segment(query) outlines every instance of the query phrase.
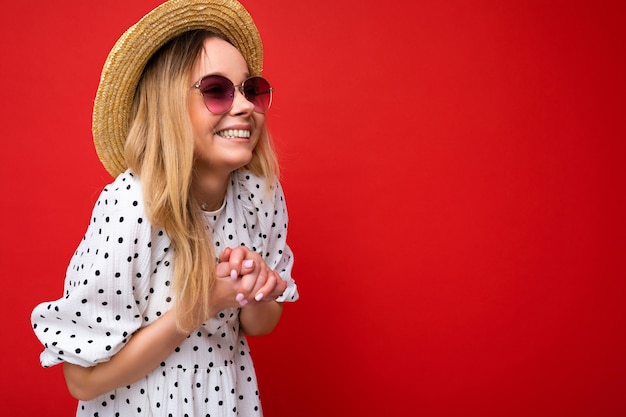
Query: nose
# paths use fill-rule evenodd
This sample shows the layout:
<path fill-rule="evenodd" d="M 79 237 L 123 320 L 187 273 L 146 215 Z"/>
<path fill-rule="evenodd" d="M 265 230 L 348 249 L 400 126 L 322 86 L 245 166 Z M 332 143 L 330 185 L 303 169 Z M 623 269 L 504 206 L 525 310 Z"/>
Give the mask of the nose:
<path fill-rule="evenodd" d="M 231 108 L 231 114 L 246 114 L 251 113 L 254 109 L 254 104 L 247 99 L 243 93 L 243 86 L 235 86 L 235 91 L 233 100 L 233 104 Z"/>

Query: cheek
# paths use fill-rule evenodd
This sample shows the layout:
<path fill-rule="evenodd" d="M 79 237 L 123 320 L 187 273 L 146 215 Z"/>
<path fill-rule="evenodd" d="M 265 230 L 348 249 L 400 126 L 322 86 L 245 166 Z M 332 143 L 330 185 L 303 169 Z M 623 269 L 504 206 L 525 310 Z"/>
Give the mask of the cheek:
<path fill-rule="evenodd" d="M 209 112 L 205 107 L 203 102 L 198 103 L 199 100 L 194 100 L 192 99 L 189 106 L 189 112 L 190 120 L 195 139 L 205 138 L 208 135 L 212 136 L 216 125 L 218 124 L 222 116 L 220 115 L 215 115 Z"/>
<path fill-rule="evenodd" d="M 189 106 L 188 104 L 190 122 L 195 136 L 197 136 L 199 128 L 202 124 L 202 114 L 195 101 L 197 101 L 190 97 L 189 102 Z"/>
<path fill-rule="evenodd" d="M 265 115 L 256 113 L 254 113 L 253 117 L 255 125 L 254 134 L 255 145 L 258 142 L 265 129 L 265 119 L 266 121 Z"/>

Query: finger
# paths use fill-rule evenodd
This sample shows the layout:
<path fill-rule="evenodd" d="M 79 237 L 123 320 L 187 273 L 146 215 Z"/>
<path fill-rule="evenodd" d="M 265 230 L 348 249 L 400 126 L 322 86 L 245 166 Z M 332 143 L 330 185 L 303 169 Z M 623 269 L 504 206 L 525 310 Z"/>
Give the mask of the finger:
<path fill-rule="evenodd" d="M 238 293 L 236 297 L 236 300 L 242 307 L 248 304 L 248 301 L 242 293 Z"/>
<path fill-rule="evenodd" d="M 255 289 L 255 295 L 254 297 L 257 302 L 261 301 L 266 295 L 270 293 L 275 284 L 275 279 L 271 271 L 268 268 L 267 273 L 267 278 L 263 285 L 259 286 Z"/>
<path fill-rule="evenodd" d="M 266 300 L 270 301 L 275 299 L 279 296 L 285 291 L 286 287 L 286 283 L 275 270 L 270 270 L 268 273 L 268 278 L 266 282 L 257 292 L 255 296 L 256 301 Z"/>
<path fill-rule="evenodd" d="M 232 279 L 237 279 L 241 273 L 241 265 L 246 255 L 245 251 L 239 248 L 229 249 L 229 255 L 227 260 L 229 269 L 228 274 Z"/>
<path fill-rule="evenodd" d="M 219 264 L 229 262 L 232 253 L 232 249 L 230 247 L 226 247 L 219 257 Z M 224 276 L 229 275 L 233 280 L 238 278 L 239 272 L 234 269 L 231 268 L 228 272 L 227 274 L 223 273 L 219 276 Z"/>
<path fill-rule="evenodd" d="M 235 269 L 234 268 L 230 271 L 230 275 L 232 279 L 237 279 L 240 275 L 243 276 L 249 274 L 253 272 L 255 268 L 255 262 L 251 259 L 247 259 L 242 262 L 241 267 L 239 272 Z"/>
<path fill-rule="evenodd" d="M 236 267 L 236 262 L 238 262 L 238 257 L 242 255 L 237 251 L 236 255 L 232 256 L 232 263 L 231 261 L 231 256 L 234 250 L 230 248 L 225 248 L 221 255 L 220 255 L 218 263 L 216 267 L 216 275 L 220 277 L 224 277 L 228 276 L 234 280 L 238 278 L 240 273 Z M 250 264 L 248 261 L 243 261 L 242 267 L 248 267 L 248 271 Z M 235 262 L 235 267 L 231 264 Z"/>
<path fill-rule="evenodd" d="M 229 258 L 232 251 L 233 250 L 229 247 L 226 247 L 220 255 L 219 258 L 219 262 L 224 262 L 228 261 Z"/>
<path fill-rule="evenodd" d="M 220 261 L 216 266 L 216 271 L 215 269 L 216 276 L 222 278 L 230 276 L 232 270 L 231 269 L 228 261 Z"/>
<path fill-rule="evenodd" d="M 237 292 L 238 282 L 234 282 L 228 277 L 224 277 L 220 278 L 218 277 L 215 282 L 211 295 L 212 304 L 220 306 L 220 311 L 226 308 L 234 308 L 241 307 L 247 304 L 249 302 L 243 298 L 237 298 Z"/>
<path fill-rule="evenodd" d="M 241 300 L 241 299 L 245 299 L 250 302 L 260 290 L 264 286 L 267 281 L 269 275 L 266 267 L 260 267 L 253 272 L 249 274 L 244 275 L 241 279 L 241 283 L 239 288 L 237 297 Z"/>
<path fill-rule="evenodd" d="M 241 268 L 237 269 L 236 265 L 230 264 L 232 268 L 230 275 L 232 279 L 236 279 L 242 276 L 253 272 L 256 266 L 257 265 L 253 259 L 246 259 L 241 262 Z"/>
<path fill-rule="evenodd" d="M 239 293 L 243 293 L 247 298 L 248 296 L 253 297 L 250 295 L 257 286 L 257 282 L 265 283 L 267 279 L 267 272 L 261 268 L 257 268 L 257 269 L 248 274 L 243 275 L 241 279 L 241 283 L 238 290 Z"/>

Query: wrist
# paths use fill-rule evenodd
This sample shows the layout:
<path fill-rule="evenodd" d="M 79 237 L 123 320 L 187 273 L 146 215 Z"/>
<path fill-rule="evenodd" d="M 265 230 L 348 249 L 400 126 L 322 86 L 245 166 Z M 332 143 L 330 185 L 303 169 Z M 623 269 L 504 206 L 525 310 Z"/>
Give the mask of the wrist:
<path fill-rule="evenodd" d="M 283 304 L 276 301 L 270 301 L 268 302 L 253 302 L 241 309 L 240 320 L 242 331 L 246 334 L 252 336 L 259 336 L 268 334 L 272 332 L 276 326 L 282 314 Z"/>

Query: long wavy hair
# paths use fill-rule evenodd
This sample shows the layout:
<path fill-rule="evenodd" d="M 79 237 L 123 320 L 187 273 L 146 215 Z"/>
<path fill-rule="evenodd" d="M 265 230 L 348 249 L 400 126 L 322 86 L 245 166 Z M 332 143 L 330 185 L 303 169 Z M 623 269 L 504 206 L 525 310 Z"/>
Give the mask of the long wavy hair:
<path fill-rule="evenodd" d="M 145 68 L 135 94 L 129 132 L 125 145 L 125 156 L 128 167 L 141 179 L 148 218 L 153 226 L 163 228 L 169 237 L 174 251 L 174 294 L 178 328 L 182 331 L 192 331 L 192 327 L 208 317 L 210 292 L 215 282 L 216 255 L 202 211 L 192 194 L 192 183 L 194 176 L 194 141 L 189 113 L 188 100 L 189 94 L 193 93 L 191 75 L 195 63 L 203 50 L 205 40 L 210 37 L 225 38 L 212 32 L 198 30 L 188 32 L 174 39 L 160 49 L 151 59 Z M 267 178 L 278 177 L 278 164 L 269 133 L 265 126 L 250 162 L 242 168 Z"/>

